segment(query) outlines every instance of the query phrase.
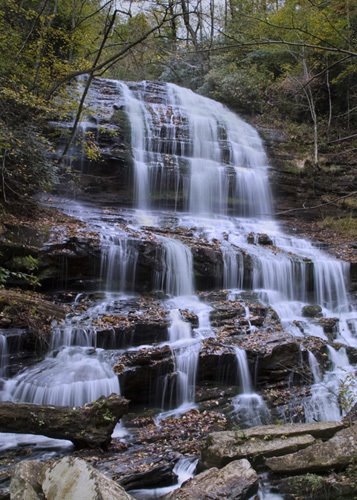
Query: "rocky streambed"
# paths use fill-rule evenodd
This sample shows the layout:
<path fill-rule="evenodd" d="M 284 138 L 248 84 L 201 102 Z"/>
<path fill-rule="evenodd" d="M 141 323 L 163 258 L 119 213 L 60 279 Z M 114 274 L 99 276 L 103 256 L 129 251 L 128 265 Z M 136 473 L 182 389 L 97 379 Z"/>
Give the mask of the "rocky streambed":
<path fill-rule="evenodd" d="M 266 425 L 243 430 L 209 432 L 212 416 L 205 413 L 199 415 L 188 414 L 179 423 L 173 419 L 163 422 L 160 430 L 153 431 L 152 424 L 142 421 L 140 431 L 134 431 L 130 444 L 124 445 L 114 439 L 108 452 L 97 454 L 80 453 L 58 460 L 40 461 L 26 460 L 14 467 L 10 486 L 11 498 L 18 499 L 30 496 L 35 499 L 46 498 L 73 498 L 80 494 L 82 498 L 95 499 L 149 498 L 156 494 L 165 499 L 223 499 L 240 499 L 251 498 L 259 489 L 260 495 L 279 491 L 280 498 L 353 498 L 355 494 L 357 424 L 332 422 L 305 424 Z M 197 472 L 194 478 L 185 482 L 178 490 L 173 487 L 178 480 L 174 466 L 183 454 Z M 223 421 L 215 423 L 217 427 L 225 425 Z"/>

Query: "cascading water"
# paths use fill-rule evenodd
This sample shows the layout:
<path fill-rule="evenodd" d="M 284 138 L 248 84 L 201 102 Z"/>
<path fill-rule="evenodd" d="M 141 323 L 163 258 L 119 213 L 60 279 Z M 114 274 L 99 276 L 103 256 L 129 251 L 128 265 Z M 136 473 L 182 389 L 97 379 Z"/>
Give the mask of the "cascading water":
<path fill-rule="evenodd" d="M 194 295 L 193 263 L 193 259 L 190 249 L 178 240 L 168 238 L 160 237 L 162 244 L 162 251 L 163 255 L 161 259 L 163 268 L 161 272 L 157 274 L 156 281 L 156 289 L 164 291 L 171 296 Z"/>
<path fill-rule="evenodd" d="M 176 378 L 176 397 L 172 399 L 177 409 L 172 412 L 167 412 L 160 416 L 159 420 L 165 416 L 184 412 L 191 408 L 195 399 L 195 385 L 200 345 L 200 340 L 194 333 L 190 324 L 182 318 L 177 302 L 173 299 L 166 304 L 170 307 L 170 326 L 168 330 L 170 346 L 174 355 Z M 196 302 L 192 296 L 194 292 L 193 261 L 191 250 L 178 240 L 161 237 L 163 257 L 162 261 L 163 269 L 156 277 L 156 285 L 159 290 L 163 290 L 168 294 L 175 297 L 180 297 L 179 302 L 181 307 L 192 308 L 192 302 Z M 163 408 L 167 391 L 163 390 Z"/>
<path fill-rule="evenodd" d="M 268 161 L 258 133 L 223 105 L 172 84 L 156 83 L 127 83 L 96 79 L 88 95 L 88 103 L 96 117 L 97 126 L 107 126 L 114 107 L 126 113 L 129 126 L 134 180 L 132 208 L 86 208 L 72 201 L 62 208 L 83 221 L 100 236 L 101 256 L 101 274 L 98 278 L 101 298 L 84 312 L 75 309 L 63 324 L 54 326 L 50 354 L 40 363 L 24 371 L 5 383 L 5 398 L 54 404 L 81 404 L 111 392 L 119 392 L 119 382 L 112 369 L 109 355 L 97 347 L 97 322 L 100 317 L 115 310 L 115 300 L 129 301 L 137 287 L 143 267 L 142 254 L 149 254 L 148 241 L 157 249 L 150 254 L 151 276 L 145 285 L 145 291 L 161 292 L 154 297 L 165 295 L 163 306 L 169 314 L 168 343 L 173 353 L 175 368 L 175 391 L 170 406 L 173 412 L 180 413 L 194 404 L 198 359 L 203 340 L 216 334 L 210 323 L 211 306 L 195 295 L 195 276 L 200 257 L 200 244 L 205 243 L 216 257 L 216 286 L 228 290 L 228 297 L 237 298 L 243 289 L 248 290 L 263 303 L 275 309 L 286 332 L 299 337 L 314 335 L 328 341 L 319 317 L 304 314 L 305 306 L 320 305 L 322 318 L 336 318 L 336 341 L 357 347 L 357 312 L 351 305 L 347 289 L 348 265 L 329 256 L 305 240 L 285 234 L 272 218 L 271 197 L 268 181 Z M 314 380 L 310 398 L 305 401 L 306 420 L 339 419 L 341 414 L 335 397 L 345 373 L 352 373 L 345 351 L 329 348 L 331 369 L 320 373 L 311 353 L 309 357 Z M 245 350 L 236 349 L 236 355 L 241 392 L 233 401 L 241 420 L 250 425 L 266 421 L 267 410 L 261 397 L 253 391 Z M 243 331 L 254 338 L 255 328 L 249 324 L 249 307 L 245 305 L 244 321 L 250 326 Z M 185 320 L 184 309 L 197 316 L 198 326 L 194 327 Z M 169 230 L 173 225 L 182 229 L 171 239 Z M 204 264 L 200 269 L 202 283 L 206 270 Z M 192 248 L 187 235 L 198 244 Z M 320 396 L 327 386 L 326 398 Z M 242 335 L 242 328 L 233 333 Z M 331 392 L 335 399 L 329 404 Z"/>
<path fill-rule="evenodd" d="M 344 346 L 337 350 L 330 346 L 327 346 L 330 367 L 322 376 L 316 357 L 309 351 L 309 363 L 313 378 L 313 384 L 311 388 L 311 397 L 304 403 L 305 415 L 306 420 L 310 422 L 323 420 L 328 421 L 339 420 L 347 408 L 340 407 L 340 401 L 344 398 L 343 391 L 348 392 L 349 404 L 352 406 L 357 400 L 356 385 L 353 378 L 354 370 L 350 364 Z M 344 406 L 348 406 L 345 401 Z"/>
<path fill-rule="evenodd" d="M 6 336 L 0 333 L 0 378 L 5 376 L 6 375 L 7 361 L 8 352 L 7 351 L 7 341 Z"/>
<path fill-rule="evenodd" d="M 198 459 L 182 458 L 178 460 L 173 469 L 173 473 L 177 475 L 177 481 L 176 485 L 153 489 L 146 489 L 130 490 L 129 492 L 134 498 L 139 499 L 159 498 L 168 494 L 177 489 L 185 482 L 192 478 L 198 463 Z"/>
<path fill-rule="evenodd" d="M 270 419 L 270 415 L 267 407 L 262 397 L 258 394 L 254 392 L 246 352 L 242 349 L 236 347 L 235 352 L 237 360 L 237 368 L 241 390 L 240 394 L 233 398 L 232 402 L 234 410 L 234 414 L 238 416 L 240 425 L 249 426 L 260 425 L 264 423 L 268 423 Z"/>

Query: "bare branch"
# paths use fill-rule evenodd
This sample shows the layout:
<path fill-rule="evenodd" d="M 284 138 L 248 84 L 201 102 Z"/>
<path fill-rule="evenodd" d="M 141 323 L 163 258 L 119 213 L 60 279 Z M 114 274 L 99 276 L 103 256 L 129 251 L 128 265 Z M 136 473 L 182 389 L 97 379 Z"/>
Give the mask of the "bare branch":
<path fill-rule="evenodd" d="M 305 211 L 312 210 L 323 207 L 324 206 L 334 204 L 339 201 L 355 195 L 357 194 L 357 191 L 353 191 L 346 195 L 337 198 L 331 201 L 318 204 L 313 206 L 307 207 L 302 207 L 294 208 L 278 212 L 276 212 L 276 215 L 282 215 L 298 211 Z"/>
<path fill-rule="evenodd" d="M 161 22 L 145 32 L 145 33 L 134 41 L 130 43 L 123 49 L 103 62 L 97 65 L 99 58 L 95 57 L 96 65 L 86 69 L 73 72 L 67 75 L 63 78 L 57 81 L 52 87 L 47 95 L 47 99 L 50 99 L 53 94 L 63 85 L 69 82 L 75 78 L 82 75 L 94 73 L 103 72 L 110 67 L 119 60 L 125 55 L 132 49 L 143 42 L 152 34 L 156 32 L 166 23 L 173 19 L 167 17 L 167 12 L 166 12 Z M 174 17 L 176 18 L 180 16 L 180 14 L 175 14 Z"/>

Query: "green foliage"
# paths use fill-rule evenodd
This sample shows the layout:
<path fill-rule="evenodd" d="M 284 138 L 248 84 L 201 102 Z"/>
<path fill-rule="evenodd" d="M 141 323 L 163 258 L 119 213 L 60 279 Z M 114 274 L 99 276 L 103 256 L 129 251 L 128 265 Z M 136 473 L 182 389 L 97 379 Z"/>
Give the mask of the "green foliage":
<path fill-rule="evenodd" d="M 19 281 L 23 281 L 33 288 L 37 287 L 40 285 L 38 277 L 34 273 L 38 268 L 38 259 L 30 255 L 22 257 L 14 257 L 11 262 L 7 268 L 0 266 L 0 288 L 4 287 L 9 280 Z"/>
<path fill-rule="evenodd" d="M 244 113 L 269 113 L 270 117 L 287 115 L 300 124 L 312 122 L 315 130 L 325 131 L 328 139 L 331 127 L 352 129 L 357 123 L 357 4 L 347 0 L 331 0 L 327 2 L 313 2 L 309 0 L 263 1 L 229 0 L 225 14 L 217 8 L 213 17 L 208 10 L 201 16 L 197 1 L 171 2 L 160 0 L 145 3 L 145 9 L 140 9 L 140 2 L 133 2 L 134 8 L 126 14 L 122 9 L 113 16 L 117 2 L 96 0 L 0 0 L 0 200 L 10 205 L 15 201 L 19 204 L 39 190 L 50 189 L 58 177 L 51 141 L 46 133 L 46 121 L 53 117 L 72 117 L 79 97 L 65 86 L 72 76 L 81 72 L 129 80 L 160 78 L 190 87 L 219 100 Z M 88 136 L 82 145 L 89 160 L 100 161 L 99 151 L 93 137 Z M 184 3 L 191 7 L 188 16 L 183 13 Z M 109 34 L 102 47 L 104 33 Z M 93 63 L 101 70 L 92 71 Z"/>
<path fill-rule="evenodd" d="M 213 98 L 230 104 L 234 103 L 236 109 L 244 112 L 253 114 L 262 111 L 266 98 L 266 90 L 273 77 L 269 71 L 259 68 L 257 64 L 253 64 L 246 67 L 231 64 L 229 67 L 225 66 L 216 66 L 207 73 L 204 84 L 200 90 L 203 91 Z"/>
<path fill-rule="evenodd" d="M 5 286 L 9 280 L 13 280 L 18 281 L 18 280 L 26 282 L 30 286 L 34 288 L 40 286 L 39 279 L 38 277 L 31 273 L 17 272 L 11 271 L 1 266 L 0 267 L 0 288 Z"/>
<path fill-rule="evenodd" d="M 12 266 L 13 267 L 19 270 L 30 272 L 37 270 L 37 269 L 39 265 L 38 259 L 34 257 L 31 255 L 26 255 L 28 256 L 20 257 L 14 257 L 11 262 Z"/>
<path fill-rule="evenodd" d="M 95 141 L 95 137 L 93 133 L 91 132 L 87 132 L 84 141 L 84 151 L 86 155 L 87 158 L 91 161 L 99 161 L 101 157 L 101 153 L 99 148 L 96 142 Z"/>
<path fill-rule="evenodd" d="M 18 206 L 23 204 L 34 193 L 40 190 L 48 190 L 58 179 L 58 171 L 51 142 L 46 136 L 46 121 L 53 117 L 57 119 L 69 113 L 76 97 L 74 93 L 69 94 L 64 87 L 55 97 L 49 94 L 54 82 L 72 72 L 89 66 L 91 62 L 91 53 L 97 49 L 98 39 L 107 11 L 101 8 L 101 0 L 89 0 L 85 2 L 78 0 L 45 1 L 41 0 L 0 0 L 0 197 L 1 201 L 11 207 L 14 203 Z M 89 150 L 93 157 L 93 146 Z"/>
<path fill-rule="evenodd" d="M 340 383 L 338 397 L 339 404 L 343 412 L 346 413 L 351 410 L 356 401 L 357 381 L 356 375 L 353 373 L 348 373 Z"/>

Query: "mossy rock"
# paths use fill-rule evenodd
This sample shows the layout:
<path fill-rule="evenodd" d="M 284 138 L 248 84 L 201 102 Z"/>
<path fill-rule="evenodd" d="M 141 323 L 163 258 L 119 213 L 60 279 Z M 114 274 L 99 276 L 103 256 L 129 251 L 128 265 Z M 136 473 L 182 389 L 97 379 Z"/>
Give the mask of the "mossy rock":
<path fill-rule="evenodd" d="M 317 305 L 307 305 L 302 308 L 302 316 L 310 318 L 318 318 L 322 316 L 322 310 L 321 306 Z"/>

